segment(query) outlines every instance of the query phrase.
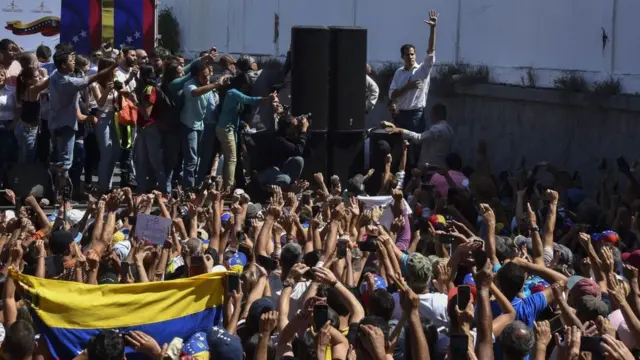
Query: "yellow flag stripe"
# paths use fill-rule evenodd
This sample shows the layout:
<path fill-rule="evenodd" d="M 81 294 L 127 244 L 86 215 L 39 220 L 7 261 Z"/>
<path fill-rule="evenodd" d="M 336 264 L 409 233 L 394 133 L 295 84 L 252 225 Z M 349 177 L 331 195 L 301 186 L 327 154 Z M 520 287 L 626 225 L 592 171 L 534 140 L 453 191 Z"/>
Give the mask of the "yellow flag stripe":
<path fill-rule="evenodd" d="M 18 279 L 22 289 L 30 295 L 30 301 L 38 316 L 44 323 L 53 328 L 82 329 L 116 328 L 148 324 L 176 319 L 222 305 L 224 297 L 223 281 L 227 272 L 220 272 L 179 280 L 145 283 L 109 285 L 90 285 L 79 283 L 45 279 L 13 273 L 11 275 Z"/>
<path fill-rule="evenodd" d="M 104 44 L 108 41 L 113 41 L 114 37 L 114 0 L 102 0 L 102 39 Z"/>

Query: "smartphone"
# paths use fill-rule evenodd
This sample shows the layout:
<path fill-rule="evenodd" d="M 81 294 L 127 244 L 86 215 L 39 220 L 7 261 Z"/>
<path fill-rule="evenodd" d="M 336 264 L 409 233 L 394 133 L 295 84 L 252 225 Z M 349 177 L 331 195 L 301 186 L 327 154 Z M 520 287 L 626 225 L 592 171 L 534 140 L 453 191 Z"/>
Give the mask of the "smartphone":
<path fill-rule="evenodd" d="M 337 249 L 336 253 L 338 258 L 342 258 L 346 257 L 348 244 L 347 240 L 339 240 L 337 243 Z"/>
<path fill-rule="evenodd" d="M 451 353 L 453 359 L 464 359 L 468 358 L 469 340 L 468 335 L 464 334 L 449 334 L 450 341 L 449 346 Z"/>
<path fill-rule="evenodd" d="M 377 245 L 376 247 L 377 240 L 377 236 L 368 236 L 366 240 L 362 242 L 360 242 L 358 246 L 361 251 L 372 252 L 376 252 L 377 250 Z"/>
<path fill-rule="evenodd" d="M 454 243 L 455 239 L 453 236 L 445 235 L 438 235 L 438 240 L 441 244 L 446 245 L 450 245 Z"/>
<path fill-rule="evenodd" d="M 559 315 L 549 320 L 551 334 L 553 334 L 564 329 L 564 324 L 562 320 L 562 317 L 563 316 Z"/>
<path fill-rule="evenodd" d="M 262 255 L 258 255 L 256 259 L 257 263 L 261 266 L 267 271 L 273 271 L 277 269 L 277 263 L 275 260 L 268 256 Z"/>
<path fill-rule="evenodd" d="M 480 269 L 485 266 L 486 263 L 488 258 L 487 259 L 487 254 L 485 250 L 481 249 L 476 249 L 478 250 L 473 251 L 472 256 L 475 262 L 477 269 Z"/>
<path fill-rule="evenodd" d="M 462 311 L 467 307 L 471 298 L 471 291 L 470 286 L 466 285 L 460 285 L 458 287 L 457 300 L 457 304 L 458 308 Z"/>
<path fill-rule="evenodd" d="M 232 295 L 233 291 L 238 291 L 238 290 L 240 286 L 240 275 L 236 273 L 231 273 L 227 275 L 227 283 L 226 290 L 228 295 Z"/>
<path fill-rule="evenodd" d="M 592 360 L 604 359 L 604 350 L 602 346 L 602 337 L 598 336 L 590 337 L 586 337 L 582 336 L 581 339 L 580 348 L 580 352 L 588 352 L 592 354 Z"/>
<path fill-rule="evenodd" d="M 316 304 L 314 307 L 313 317 L 314 321 L 314 327 L 317 333 L 324 325 L 325 325 L 328 320 L 328 305 L 326 304 Z"/>

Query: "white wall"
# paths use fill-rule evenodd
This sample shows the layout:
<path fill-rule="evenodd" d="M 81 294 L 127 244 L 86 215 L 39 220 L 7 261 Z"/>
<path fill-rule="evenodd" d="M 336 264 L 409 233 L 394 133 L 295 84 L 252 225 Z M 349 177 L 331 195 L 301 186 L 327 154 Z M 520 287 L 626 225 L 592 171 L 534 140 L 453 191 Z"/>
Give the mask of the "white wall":
<path fill-rule="evenodd" d="M 508 0 L 376 0 L 162 0 L 162 6 L 172 6 L 181 25 L 183 49 L 188 53 L 196 53 L 217 44 L 219 51 L 228 52 L 283 56 L 289 46 L 291 25 L 325 25 L 360 26 L 368 29 L 368 59 L 373 64 L 399 60 L 399 47 L 405 43 L 413 43 L 419 52 L 425 51 L 429 30 L 423 22 L 430 8 L 436 8 L 440 14 L 437 41 L 437 58 L 439 63 L 461 61 L 477 65 L 484 64 L 490 67 L 494 82 L 520 83 L 521 77 L 528 68 L 535 69 L 539 86 L 551 86 L 554 79 L 566 70 L 580 70 L 589 81 L 603 79 L 612 75 L 622 79 L 624 92 L 631 93 L 640 92 L 640 43 L 637 39 L 640 27 L 637 17 L 640 12 L 640 3 L 636 0 L 540 0 L 536 1 Z M 278 41 L 274 43 L 274 27 L 275 13 L 280 17 Z M 606 47 L 602 48 L 602 28 L 609 38 Z"/>

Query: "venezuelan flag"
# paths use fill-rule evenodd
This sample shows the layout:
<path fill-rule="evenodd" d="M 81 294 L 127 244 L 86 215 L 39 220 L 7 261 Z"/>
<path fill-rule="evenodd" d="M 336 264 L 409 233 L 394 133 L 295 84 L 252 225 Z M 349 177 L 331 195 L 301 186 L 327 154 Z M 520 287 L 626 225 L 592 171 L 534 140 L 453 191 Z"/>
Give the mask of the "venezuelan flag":
<path fill-rule="evenodd" d="M 45 337 L 52 355 L 58 359 L 71 359 L 84 350 L 90 338 L 103 329 L 113 329 L 123 332 L 137 330 L 142 331 L 153 337 L 159 344 L 170 343 L 175 336 L 184 339 L 199 331 L 206 331 L 220 322 L 224 295 L 223 282 L 227 272 L 218 272 L 190 278 L 170 281 L 145 283 L 114 285 L 91 285 L 38 278 L 21 274 L 12 269 L 11 276 L 18 281 L 24 296 L 31 308 L 34 320 Z M 127 358 L 135 358 L 137 354 L 130 354 Z"/>
<path fill-rule="evenodd" d="M 101 46 L 102 30 L 101 0 L 61 0 L 61 6 L 60 29 L 60 42 L 73 45 L 76 52 L 83 54 L 89 54 L 92 50 L 97 49 Z"/>
<path fill-rule="evenodd" d="M 153 50 L 155 45 L 155 14 L 156 0 L 104 0 L 102 12 L 103 20 L 103 41 L 113 40 L 115 48 L 120 48 L 124 46 L 128 46 L 149 51 Z"/>

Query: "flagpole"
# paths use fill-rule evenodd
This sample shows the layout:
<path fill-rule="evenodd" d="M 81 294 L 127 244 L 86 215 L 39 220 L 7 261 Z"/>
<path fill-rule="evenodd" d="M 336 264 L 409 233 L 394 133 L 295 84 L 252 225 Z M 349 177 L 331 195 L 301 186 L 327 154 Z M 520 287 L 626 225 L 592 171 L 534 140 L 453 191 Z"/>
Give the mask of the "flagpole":
<path fill-rule="evenodd" d="M 158 0 L 154 0 L 154 50 L 158 45 L 158 7 L 160 3 L 160 1 Z"/>

